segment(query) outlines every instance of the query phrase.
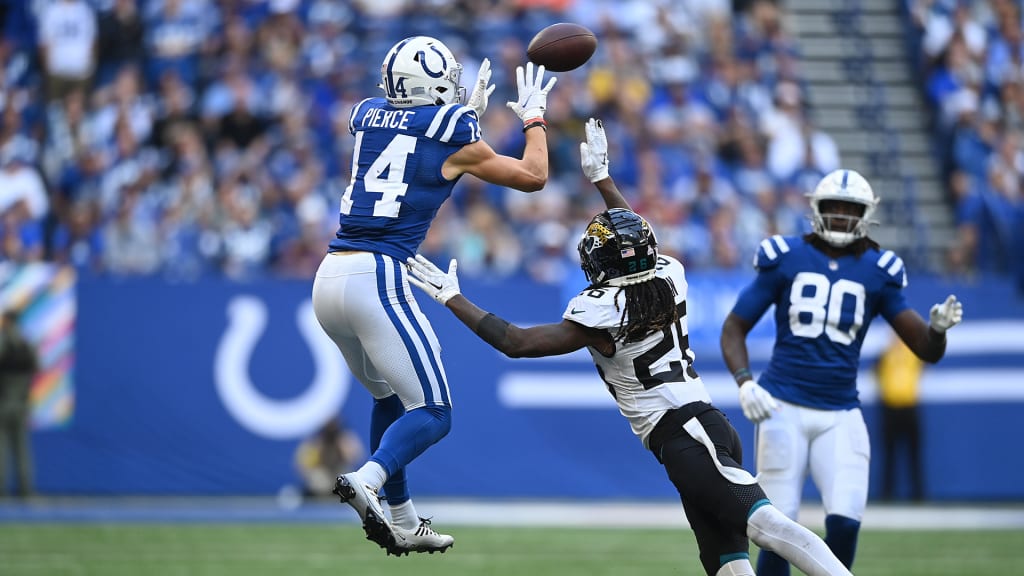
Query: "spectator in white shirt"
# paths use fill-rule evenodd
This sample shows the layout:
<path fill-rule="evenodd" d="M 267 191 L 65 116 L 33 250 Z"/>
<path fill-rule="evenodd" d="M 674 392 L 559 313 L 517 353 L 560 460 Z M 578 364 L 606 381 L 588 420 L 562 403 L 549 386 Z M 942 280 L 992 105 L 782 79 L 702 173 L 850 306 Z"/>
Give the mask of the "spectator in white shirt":
<path fill-rule="evenodd" d="M 54 0 L 42 9 L 39 20 L 39 39 L 41 60 L 46 80 L 46 94 L 48 100 L 61 99 L 75 89 L 86 89 L 97 64 L 97 25 L 94 11 L 85 0 Z"/>
<path fill-rule="evenodd" d="M 796 174 L 802 165 L 808 164 L 825 174 L 839 167 L 839 156 L 837 144 L 828 134 L 812 127 L 803 111 L 803 100 L 800 87 L 794 83 L 781 81 L 776 90 L 776 109 L 762 120 L 762 132 L 768 137 L 767 166 L 773 177 L 780 181 L 786 181 Z M 805 162 L 808 146 L 810 146 L 811 158 L 809 163 Z"/>
<path fill-rule="evenodd" d="M 0 155 L 0 213 L 4 212 L 19 202 L 24 201 L 30 218 L 34 220 L 40 220 L 46 216 L 49 209 L 49 200 L 46 187 L 42 178 L 37 170 L 29 164 L 25 163 L 11 151 L 5 150 Z"/>

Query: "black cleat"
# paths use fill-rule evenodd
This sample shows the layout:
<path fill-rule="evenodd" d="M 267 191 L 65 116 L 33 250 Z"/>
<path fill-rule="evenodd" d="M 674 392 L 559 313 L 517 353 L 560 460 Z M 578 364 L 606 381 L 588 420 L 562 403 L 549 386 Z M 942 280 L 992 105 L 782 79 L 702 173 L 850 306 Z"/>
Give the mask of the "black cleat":
<path fill-rule="evenodd" d="M 380 547 L 389 550 L 396 546 L 396 538 L 389 523 L 385 519 L 377 517 L 374 512 L 370 511 L 364 520 L 362 525 L 367 539 L 375 543 Z"/>
<path fill-rule="evenodd" d="M 362 525 L 367 539 L 389 550 L 396 546 L 396 537 L 391 526 L 383 512 L 376 490 L 362 483 L 354 472 L 337 476 L 333 493 L 340 497 L 340 503 L 347 503 L 355 509 L 362 521 Z"/>

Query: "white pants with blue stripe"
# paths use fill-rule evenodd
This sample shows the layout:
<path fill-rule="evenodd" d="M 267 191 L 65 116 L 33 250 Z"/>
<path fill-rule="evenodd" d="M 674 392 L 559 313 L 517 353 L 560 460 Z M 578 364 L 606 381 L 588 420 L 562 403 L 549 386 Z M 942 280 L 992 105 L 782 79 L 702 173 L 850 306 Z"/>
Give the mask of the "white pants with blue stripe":
<path fill-rule="evenodd" d="M 440 356 L 441 348 L 432 327 L 415 301 L 404 263 L 387 255 L 365 252 L 342 252 L 326 254 L 314 279 L 312 298 L 315 313 L 319 323 L 340 349 L 353 375 L 378 399 L 397 393 L 407 411 L 429 405 L 451 406 L 449 390 Z"/>

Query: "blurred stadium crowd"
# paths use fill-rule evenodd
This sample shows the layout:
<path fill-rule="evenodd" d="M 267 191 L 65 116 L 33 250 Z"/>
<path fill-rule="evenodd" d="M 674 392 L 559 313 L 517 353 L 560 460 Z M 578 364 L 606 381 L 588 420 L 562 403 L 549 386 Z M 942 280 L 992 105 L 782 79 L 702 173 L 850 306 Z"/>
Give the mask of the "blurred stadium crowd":
<path fill-rule="evenodd" d="M 916 58 L 919 75 L 929 103 L 933 109 L 933 133 L 954 207 L 959 239 L 950 255 L 953 270 L 965 272 L 1017 273 L 1020 284 L 1024 287 L 1024 229 L 1024 101 L 1024 17 L 1021 0 L 906 0 L 917 50 Z"/>
<path fill-rule="evenodd" d="M 758 242 L 767 234 L 806 231 L 804 192 L 841 163 L 835 141 L 812 124 L 800 73 L 798 46 L 783 25 L 781 8 L 769 0 L 517 0 L 0 0 L 2 84 L 0 92 L 0 258 L 15 261 L 51 260 L 97 274 L 158 275 L 181 281 L 213 274 L 242 279 L 266 276 L 311 278 L 337 225 L 337 205 L 348 179 L 352 138 L 346 129 L 350 106 L 378 93 L 380 60 L 394 41 L 417 33 L 445 40 L 465 67 L 462 84 L 471 86 L 481 58 L 490 57 L 497 87 L 483 121 L 483 137 L 499 152 L 519 156 L 523 141 L 519 124 L 503 103 L 515 97 L 514 69 L 525 61 L 525 46 L 536 31 L 557 21 L 576 21 L 596 30 L 602 45 L 585 69 L 561 74 L 548 102 L 551 178 L 546 189 L 530 196 L 463 178 L 420 249 L 436 260 L 453 255 L 469 275 L 526 275 L 542 282 L 560 283 L 578 268 L 572 240 L 601 203 L 579 170 L 578 146 L 587 117 L 604 118 L 612 147 L 612 172 L 636 208 L 655 223 L 663 250 L 682 256 L 691 268 L 745 269 Z M 965 237 L 975 224 L 974 247 L 984 242 L 982 214 L 1001 214 L 989 204 L 1016 201 L 1024 162 L 1015 130 L 995 127 L 991 102 L 1000 102 L 998 117 L 1020 122 L 1024 96 L 1016 88 L 1020 74 L 1020 14 L 990 10 L 986 18 L 947 2 L 922 0 L 915 13 L 920 15 L 922 60 L 937 105 L 949 110 L 936 129 L 950 141 L 950 177 L 956 182 Z"/>

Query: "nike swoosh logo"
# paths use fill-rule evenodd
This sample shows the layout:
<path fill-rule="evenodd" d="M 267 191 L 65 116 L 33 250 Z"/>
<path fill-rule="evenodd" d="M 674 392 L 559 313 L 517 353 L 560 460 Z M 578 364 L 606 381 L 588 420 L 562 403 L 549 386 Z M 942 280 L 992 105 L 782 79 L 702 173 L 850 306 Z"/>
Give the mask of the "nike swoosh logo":
<path fill-rule="evenodd" d="M 570 311 L 570 314 L 576 314 L 584 312 L 586 310 L 578 310 L 574 308 Z"/>
<path fill-rule="evenodd" d="M 442 287 L 441 285 L 432 283 L 428 281 L 428 285 L 429 284 L 436 289 L 440 290 Z"/>

